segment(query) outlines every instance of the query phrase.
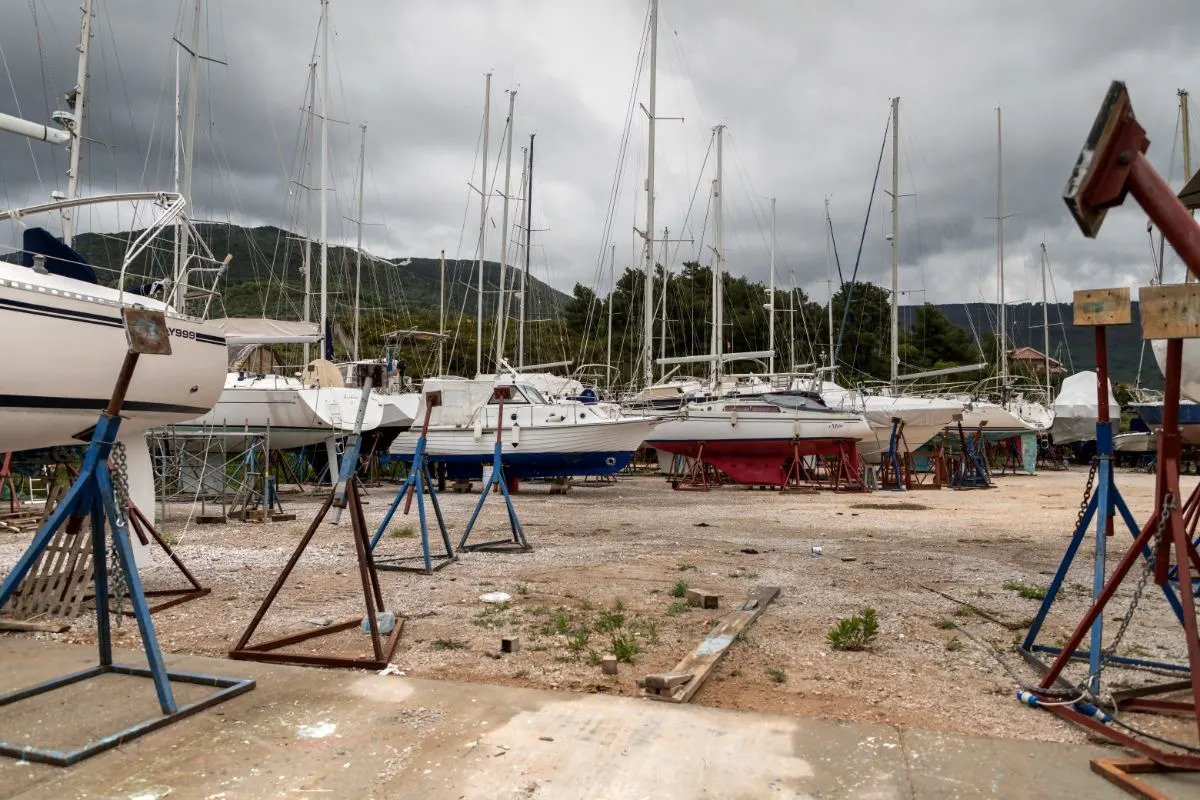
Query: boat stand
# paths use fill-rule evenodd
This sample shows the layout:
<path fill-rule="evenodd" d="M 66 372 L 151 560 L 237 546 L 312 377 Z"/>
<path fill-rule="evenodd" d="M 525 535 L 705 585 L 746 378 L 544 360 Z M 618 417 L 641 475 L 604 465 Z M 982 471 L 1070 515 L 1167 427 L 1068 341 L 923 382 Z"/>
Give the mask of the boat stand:
<path fill-rule="evenodd" d="M 441 405 L 441 391 L 425 392 L 425 414 L 420 435 L 414 450 L 413 459 L 408 476 L 393 500 L 371 541 L 370 546 L 373 554 L 402 500 L 404 504 L 403 515 L 409 515 L 414 494 L 417 501 L 422 556 L 402 557 L 374 557 L 377 569 L 384 570 L 417 572 L 429 575 L 458 560 L 453 551 L 438 498 L 436 485 L 431 476 L 426 451 L 428 430 L 432 409 Z M 436 555 L 431 552 L 428 520 L 425 505 L 426 491 L 433 509 L 444 551 Z M 411 566 L 405 563 L 421 558 L 422 566 Z"/>
<path fill-rule="evenodd" d="M 1174 564 L 1181 584 L 1190 587 L 1194 568 L 1200 575 L 1200 557 L 1186 530 L 1179 503 L 1181 365 L 1184 338 L 1200 338 L 1200 283 L 1142 287 L 1138 292 L 1144 339 L 1166 339 L 1163 429 L 1159 438 L 1155 495 L 1155 510 L 1090 607 L 1028 701 L 1110 740 L 1154 762 L 1146 769 L 1200 771 L 1200 757 L 1191 746 L 1147 735 L 1083 701 L 1066 704 L 1050 700 L 1065 668 L 1137 562 L 1149 551 L 1142 578 L 1151 578 L 1164 592 L 1173 592 L 1168 575 Z M 1194 276 L 1200 277 L 1200 228 L 1144 156 L 1150 142 L 1134 116 L 1124 84 L 1113 82 L 1064 191 L 1064 199 L 1085 236 L 1096 237 L 1108 209 L 1121 204 L 1127 193 L 1133 195 Z M 1200 731 L 1200 646 L 1194 602 L 1172 605 L 1182 625 L 1188 654 L 1188 678 L 1168 685 L 1135 690 L 1117 699 L 1116 712 L 1133 711 L 1170 714 L 1194 719 Z M 1147 796 L 1129 775 L 1130 768 L 1101 773 L 1132 795 Z M 1190 690 L 1190 700 L 1180 701 L 1152 699 L 1155 694 Z M 1104 766 L 1093 761 L 1093 769 Z"/>
<path fill-rule="evenodd" d="M 952 457 L 949 481 L 949 486 L 954 489 L 972 489 L 989 488 L 993 485 L 983 457 L 983 431 L 970 437 L 965 434 L 962 424 L 962 414 L 955 414 L 953 418 L 957 429 L 960 451 Z"/>
<path fill-rule="evenodd" d="M 678 491 L 708 491 L 712 488 L 721 486 L 724 482 L 721 471 L 704 459 L 704 451 L 705 443 L 701 442 L 698 450 L 695 456 L 690 458 L 681 454 L 674 455 L 672 461 L 672 475 L 670 479 L 672 489 Z"/>
<path fill-rule="evenodd" d="M 120 413 L 140 354 L 171 355 L 170 340 L 163 312 L 126 307 L 121 312 L 130 345 L 108 405 L 93 430 L 80 473 L 64 497 L 0 587 L 0 609 L 6 603 L 59 529 L 78 535 L 86 518 L 91 520 L 99 665 L 0 696 L 0 707 L 100 676 L 114 674 L 152 679 L 162 714 L 68 751 L 0 740 L 0 755 L 66 767 L 255 688 L 254 680 L 167 671 L 134 559 L 127 527 L 108 463 L 120 426 Z M 114 664 L 109 619 L 110 604 L 109 539 L 111 544 L 114 589 L 126 591 L 132 603 L 149 668 Z M 217 691 L 200 700 L 180 706 L 174 698 L 171 681 L 214 687 Z M 116 466 L 118 484 L 124 480 L 123 467 Z"/>
<path fill-rule="evenodd" d="M 186 580 L 191 584 L 190 588 L 153 590 L 145 588 L 144 595 L 148 598 L 163 598 L 163 601 L 148 607 L 149 613 L 154 614 L 160 611 L 209 595 L 212 588 L 202 586 L 167 542 L 132 501 L 129 501 L 127 519 L 132 530 L 137 536 L 142 546 L 149 546 L 151 538 L 174 564 Z M 134 616 L 134 611 L 130 610 L 122 612 L 127 616 Z M 89 596 L 86 600 L 95 600 Z"/>
<path fill-rule="evenodd" d="M 1113 536 L 1115 521 L 1119 518 L 1134 540 L 1142 533 L 1116 483 L 1113 465 L 1113 436 L 1108 399 L 1108 368 L 1107 325 L 1130 324 L 1132 317 L 1128 288 L 1079 291 L 1075 293 L 1075 325 L 1094 327 L 1098 412 L 1096 427 L 1097 450 L 1085 490 L 1079 517 L 1064 556 L 1019 650 L 1029 663 L 1044 673 L 1050 669 L 1039 654 L 1061 655 L 1063 648 L 1037 643 L 1038 635 L 1089 530 L 1095 530 L 1092 601 L 1098 601 L 1105 585 L 1107 540 Z M 1103 633 L 1103 614 L 1092 623 L 1088 652 L 1076 651 L 1071 654 L 1071 659 L 1087 659 L 1089 666 L 1089 691 L 1096 696 L 1101 692 L 1101 672 L 1108 663 L 1173 671 L 1186 669 L 1176 664 L 1117 656 L 1102 649 Z M 1169 587 L 1163 586 L 1164 594 L 1178 615 L 1182 612 L 1178 599 Z M 1142 553 L 1149 562 L 1151 553 L 1148 548 Z"/>
<path fill-rule="evenodd" d="M 361 441 L 361 426 L 371 386 L 382 371 L 381 365 L 355 365 L 369 374 L 359 380 L 362 390 L 354 431 L 348 442 L 337 481 L 271 589 L 229 656 L 234 659 L 328 667 L 383 669 L 388 665 L 397 645 L 404 620 L 398 616 L 386 642 L 381 633 L 379 616 L 385 609 L 376 569 L 370 547 L 368 531 L 363 514 L 356 468 Z M 351 517 L 351 534 L 354 542 L 366 616 L 361 620 L 357 618 L 251 645 L 250 640 L 332 507 L 335 511 L 335 523 L 342 509 L 348 509 Z M 277 651 L 281 648 L 355 628 L 361 624 L 369 631 L 372 647 L 372 658 L 361 658 Z"/>
<path fill-rule="evenodd" d="M 498 403 L 496 438 L 493 449 L 492 470 L 480 493 L 479 499 L 469 520 L 457 548 L 458 552 L 527 552 L 532 550 L 526 539 L 509 492 L 503 468 L 502 451 L 502 440 L 504 424 L 503 412 L 505 399 L 509 398 L 511 390 L 510 386 L 496 386 L 493 390 L 493 397 Z M 502 539 L 474 544 L 467 544 L 470 534 L 484 504 L 494 486 L 498 488 L 504 500 L 511 531 L 511 538 Z"/>
<path fill-rule="evenodd" d="M 881 490 L 902 492 L 912 488 L 911 464 L 907 455 L 908 449 L 903 432 L 905 425 L 903 420 L 898 417 L 893 417 L 888 449 L 881 460 L 879 487 Z"/>

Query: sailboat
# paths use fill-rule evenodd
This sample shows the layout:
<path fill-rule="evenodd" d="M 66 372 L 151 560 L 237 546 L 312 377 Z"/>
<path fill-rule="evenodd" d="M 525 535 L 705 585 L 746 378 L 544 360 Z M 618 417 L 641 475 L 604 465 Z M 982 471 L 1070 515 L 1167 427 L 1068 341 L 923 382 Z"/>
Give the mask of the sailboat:
<path fill-rule="evenodd" d="M 1053 409 L 1015 388 L 1008 370 L 1008 356 L 1004 265 L 1004 241 L 1003 162 L 1001 109 L 997 107 L 997 191 L 996 195 L 997 251 L 997 326 L 1000 367 L 998 379 L 998 398 L 993 399 L 978 392 L 963 396 L 965 404 L 963 428 L 969 432 L 981 432 L 989 441 L 998 441 L 1025 434 L 1047 433 L 1053 424 L 1054 416 Z"/>
<path fill-rule="evenodd" d="M 239 432 L 257 437 L 266 436 L 271 449 L 287 450 L 325 443 L 327 452 L 333 453 L 333 440 L 352 431 L 361 397 L 359 390 L 345 387 L 333 363 L 330 318 L 328 312 L 328 128 L 329 86 L 328 63 L 329 17 L 328 0 L 322 0 L 320 24 L 322 48 L 320 63 L 322 82 L 321 105 L 320 182 L 320 321 L 315 325 L 308 322 L 312 272 L 305 268 L 305 322 L 294 323 L 265 319 L 222 319 L 230 344 L 257 345 L 303 343 L 306 366 L 300 377 L 273 373 L 258 373 L 241 369 L 227 373 L 220 397 L 210 412 L 174 429 L 181 433 L 221 432 L 225 450 L 235 452 L 248 448 L 250 436 L 237 436 Z M 368 397 L 361 430 L 372 431 L 383 420 L 383 410 L 374 395 Z M 308 359 L 308 346 L 317 342 L 326 358 Z M 316 101 L 316 72 L 310 73 L 309 102 Z M 189 173 L 193 149 L 189 144 L 186 151 L 185 174 Z M 199 43 L 193 38 L 192 59 Z"/>
<path fill-rule="evenodd" d="M 154 480 L 144 434 L 149 428 L 188 419 L 208 410 L 219 397 L 227 351 L 222 330 L 205 320 L 211 287 L 197 287 L 205 297 L 199 316 L 187 313 L 191 274 L 219 276 L 230 260 L 216 261 L 186 216 L 186 199 L 177 192 L 140 192 L 80 197 L 79 183 L 93 19 L 92 0 L 83 0 L 76 86 L 66 95 L 71 110 L 53 113 L 54 127 L 0 113 L 0 130 L 70 148 L 67 193 L 56 201 L 0 213 L 0 222 L 11 220 L 22 227 L 19 264 L 0 260 L 0 339 L 6 346 L 4 391 L 0 396 L 0 452 L 44 450 L 85 440 L 111 395 L 128 348 L 120 309 L 134 304 L 164 312 L 171 335 L 172 355 L 141 358 L 125 396 L 119 440 L 125 444 L 129 494 L 152 523 L 154 515 Z M 139 213 L 148 210 L 152 221 L 127 247 L 114 277 L 102 284 L 96 271 L 72 247 L 81 211 L 91 206 L 132 205 Z M 171 226 L 189 233 L 198 244 L 189 258 L 190 270 L 177 269 L 172 279 L 145 281 L 133 274 L 140 255 Z M 51 215 L 61 217 L 61 241 L 45 227 L 31 224 Z M 135 544 L 135 555 L 141 562 L 146 549 Z"/>
<path fill-rule="evenodd" d="M 859 452 L 868 463 L 878 463 L 891 446 L 892 433 L 896 419 L 904 423 L 903 436 L 897 445 L 902 453 L 916 450 L 938 434 L 953 421 L 954 416 L 963 412 L 963 403 L 953 398 L 921 397 L 900 394 L 896 388 L 902 377 L 899 373 L 899 162 L 899 96 L 891 99 L 892 161 L 891 216 L 891 287 L 890 342 L 891 382 L 888 390 L 878 393 L 846 389 L 831 380 L 819 381 L 819 392 L 824 403 L 831 408 L 862 413 L 870 427 L 870 435 L 859 442 Z M 832 339 L 832 271 L 826 263 L 830 278 L 829 330 Z M 835 374 L 836 353 L 831 340 L 829 374 Z M 830 217 L 826 199 L 827 262 L 829 258 Z"/>

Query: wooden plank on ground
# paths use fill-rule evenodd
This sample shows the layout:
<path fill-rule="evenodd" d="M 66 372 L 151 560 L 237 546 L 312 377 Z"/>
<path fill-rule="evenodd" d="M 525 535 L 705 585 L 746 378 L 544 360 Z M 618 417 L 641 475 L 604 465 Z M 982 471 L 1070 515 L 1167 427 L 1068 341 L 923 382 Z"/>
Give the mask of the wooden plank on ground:
<path fill-rule="evenodd" d="M 677 664 L 671 672 L 648 676 L 638 681 L 642 696 L 652 699 L 678 703 L 688 702 L 704 683 L 741 632 L 754 622 L 767 606 L 779 594 L 779 587 L 759 587 L 746 600 L 720 621 L 694 651 Z"/>
<path fill-rule="evenodd" d="M 0 619 L 0 631 L 21 632 L 37 632 L 60 633 L 70 630 L 72 624 L 63 622 L 33 622 L 5 619 Z"/>

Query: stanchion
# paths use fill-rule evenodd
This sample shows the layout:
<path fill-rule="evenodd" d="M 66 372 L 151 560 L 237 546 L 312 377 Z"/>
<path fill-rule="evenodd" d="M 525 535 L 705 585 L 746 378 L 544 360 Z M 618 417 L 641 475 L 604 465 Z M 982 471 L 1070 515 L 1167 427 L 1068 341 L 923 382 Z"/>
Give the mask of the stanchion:
<path fill-rule="evenodd" d="M 1200 284 L 1141 287 L 1139 299 L 1144 338 L 1167 340 L 1162 434 L 1159 438 L 1155 493 L 1155 510 L 1043 677 L 1039 685 L 1020 698 L 1109 739 L 1153 762 L 1138 769 L 1200 771 L 1200 756 L 1194 746 L 1143 731 L 1085 701 L 1086 692 L 1063 702 L 1062 673 L 1121 585 L 1131 575 L 1134 565 L 1145 557 L 1143 579 L 1150 578 L 1170 596 L 1170 571 L 1175 566 L 1180 585 L 1190 587 L 1193 568 L 1200 574 L 1200 557 L 1187 532 L 1180 509 L 1179 468 L 1181 449 L 1179 410 L 1184 338 L 1200 338 Z M 1063 198 L 1085 236 L 1096 237 L 1108 209 L 1120 205 L 1130 192 L 1193 274 L 1200 278 L 1200 228 L 1143 155 L 1150 144 L 1133 114 L 1125 85 L 1113 82 L 1067 184 Z M 1194 602 L 1172 603 L 1186 639 L 1188 678 L 1165 686 L 1144 688 L 1117 701 L 1115 713 L 1130 711 L 1165 713 L 1194 719 L 1200 731 L 1200 646 Z M 1093 767 L 1131 794 L 1146 795 L 1127 769 L 1093 761 Z M 1151 699 L 1155 693 L 1187 691 L 1191 697 L 1185 701 Z M 1126 614 L 1111 650 L 1127 627 L 1133 609 Z M 1097 540 L 1103 542 L 1105 530 L 1097 529 Z"/>
<path fill-rule="evenodd" d="M 373 553 L 391 521 L 402 499 L 404 503 L 403 515 L 408 515 L 414 495 L 417 501 L 421 546 L 421 567 L 408 566 L 405 562 L 419 557 L 375 556 L 377 569 L 399 571 L 412 571 L 430 574 L 456 561 L 437 495 L 437 487 L 430 474 L 426 450 L 430 419 L 433 409 L 441 406 L 441 391 L 432 391 L 424 394 L 425 411 L 420 435 L 416 444 L 408 476 L 393 500 L 371 541 L 371 549 Z M 428 521 L 425 505 L 425 493 L 428 493 L 444 548 L 444 553 L 435 556 L 431 551 Z"/>
<path fill-rule="evenodd" d="M 0 742 L 0 755 L 61 766 L 71 765 L 255 688 L 252 680 L 167 671 L 135 562 L 126 519 L 126 509 L 117 495 L 128 493 L 122 458 L 117 459 L 115 478 L 108 465 L 120 427 L 122 406 L 141 354 L 171 356 L 170 338 L 163 312 L 127 307 L 121 309 L 129 346 L 111 398 L 95 426 L 78 477 L 0 587 L 0 609 L 5 605 L 60 527 L 78 535 L 86 518 L 91 520 L 99 664 L 95 667 L 0 696 L 0 707 L 108 673 L 153 679 L 162 715 L 67 751 L 5 741 Z M 118 591 L 122 583 L 132 604 L 149 668 L 113 664 L 110 624 L 110 569 Z M 214 687 L 218 690 L 204 698 L 182 706 L 175 701 L 171 681 Z M 106 523 L 111 532 L 111 565 L 106 531 Z"/>
<path fill-rule="evenodd" d="M 497 415 L 496 438 L 494 443 L 491 473 L 482 488 L 479 498 L 458 545 L 458 551 L 514 552 L 527 552 L 532 549 L 526 539 L 510 495 L 504 472 L 502 454 L 504 422 L 504 401 L 511 396 L 511 386 L 496 386 L 493 390 L 493 397 L 498 403 Z M 497 540 L 475 544 L 468 544 L 469 537 L 475 523 L 493 487 L 498 487 L 505 504 L 511 532 L 511 538 Z"/>

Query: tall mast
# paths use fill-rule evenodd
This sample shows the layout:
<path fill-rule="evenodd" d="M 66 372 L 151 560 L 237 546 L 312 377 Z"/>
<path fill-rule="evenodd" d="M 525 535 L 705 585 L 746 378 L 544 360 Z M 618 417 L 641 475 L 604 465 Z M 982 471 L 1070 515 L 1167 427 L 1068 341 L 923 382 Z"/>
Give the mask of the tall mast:
<path fill-rule="evenodd" d="M 722 188 L 723 163 L 723 137 L 724 125 L 718 125 L 714 128 L 717 140 L 716 176 L 712 184 L 713 208 L 713 242 L 714 258 L 712 298 L 713 304 L 712 353 L 712 378 L 715 391 L 719 391 L 722 370 L 721 360 L 724 346 L 723 335 L 723 240 Z"/>
<path fill-rule="evenodd" d="M 489 191 L 487 170 L 488 162 L 487 156 L 490 122 L 491 88 L 492 72 L 485 74 L 485 97 L 482 142 L 482 162 L 480 192 L 481 198 L 478 257 L 477 296 L 477 313 L 476 358 L 475 371 L 478 376 L 482 371 L 483 307 L 487 208 L 490 190 Z"/>
<path fill-rule="evenodd" d="M 78 199 L 79 171 L 83 138 L 82 132 L 86 105 L 86 87 L 88 75 L 88 63 L 92 33 L 92 0 L 83 0 L 80 42 L 78 47 L 79 55 L 75 87 L 66 95 L 71 108 L 72 119 L 69 130 L 71 136 L 67 191 L 67 200 Z M 63 242 L 71 247 L 75 230 L 74 217 L 74 209 L 63 213 Z"/>
<path fill-rule="evenodd" d="M 305 198 L 304 246 L 303 255 L 304 293 L 303 300 L 303 321 L 310 324 L 312 317 L 312 182 L 312 155 L 315 148 L 314 137 L 315 133 L 316 73 L 317 64 L 314 62 L 309 65 L 309 79 L 307 125 L 307 141 L 305 153 L 305 176 L 303 182 Z M 310 344 L 306 341 L 303 345 L 303 361 L 306 366 L 310 361 Z"/>
<path fill-rule="evenodd" d="M 891 367 L 890 380 L 893 385 L 897 384 L 899 363 L 898 340 L 899 323 L 898 316 L 899 282 L 898 203 L 899 195 L 898 134 L 899 119 L 898 114 L 900 98 L 895 96 L 891 101 L 892 109 L 892 179 L 891 202 L 891 292 L 890 319 L 890 361 Z"/>
<path fill-rule="evenodd" d="M 528 149 L 528 168 L 526 184 L 525 215 L 525 246 L 524 255 L 525 261 L 521 284 L 520 323 L 519 366 L 523 367 L 525 358 L 525 327 L 527 315 L 526 309 L 530 276 L 532 222 L 534 162 L 534 139 L 536 134 L 531 134 Z"/>
<path fill-rule="evenodd" d="M 187 205 L 188 213 L 192 213 L 192 191 L 195 145 L 196 111 L 198 91 L 198 69 L 200 57 L 202 17 L 202 0 L 195 0 L 193 6 L 193 22 L 189 56 L 186 119 L 186 137 L 182 143 L 182 176 L 181 195 Z M 177 228 L 177 248 L 173 289 L 174 294 L 173 303 L 177 309 L 182 309 L 184 301 L 184 288 L 181 284 L 187 258 L 189 233 L 187 227 L 181 224 Z"/>
<path fill-rule="evenodd" d="M 444 375 L 444 367 L 443 363 L 445 332 L 445 250 L 442 248 L 440 259 L 439 324 L 438 355 L 438 376 Z"/>
<path fill-rule="evenodd" d="M 664 268 L 664 280 L 661 295 L 662 314 L 659 320 L 660 327 L 659 346 L 660 358 L 666 355 L 665 343 L 666 339 L 667 315 L 667 300 L 666 296 L 669 277 L 669 271 L 667 267 L 667 248 L 669 240 L 669 227 L 664 226 L 664 232 L 659 259 Z M 664 365 L 661 370 L 660 379 L 667 372 L 668 367 Z"/>
<path fill-rule="evenodd" d="M 1050 368 L 1048 315 L 1047 296 L 1047 277 L 1048 259 L 1044 240 L 1041 244 L 1042 270 L 1043 327 L 1044 362 L 1046 386 L 1046 403 L 1052 402 L 1051 391 L 1052 393 Z"/>
<path fill-rule="evenodd" d="M 648 106 L 644 108 L 648 118 L 648 151 L 646 191 L 645 259 L 642 356 L 644 387 L 653 384 L 653 328 L 654 254 L 653 250 L 655 189 L 655 141 L 656 107 L 657 55 L 658 0 L 650 0 L 650 65 Z"/>
<path fill-rule="evenodd" d="M 321 98 L 320 207 L 320 324 L 322 348 L 322 357 L 332 360 L 332 342 L 328 334 L 328 196 L 328 122 L 330 101 L 329 86 L 328 51 L 329 27 L 328 15 L 329 9 L 329 0 L 321 0 L 322 15 Z"/>
<path fill-rule="evenodd" d="M 611 387 L 611 373 L 612 359 L 612 338 L 613 316 L 613 306 L 615 291 L 615 244 L 610 244 L 610 291 L 608 297 L 608 313 L 606 343 L 606 377 Z"/>
<path fill-rule="evenodd" d="M 775 371 L 775 277 L 776 219 L 776 198 L 772 197 L 771 202 L 771 228 L 770 261 L 769 298 L 770 303 L 768 316 L 769 336 L 768 348 L 770 351 L 768 372 L 773 375 Z"/>
<path fill-rule="evenodd" d="M 173 191 L 177 194 L 181 194 L 181 178 L 180 167 L 182 143 L 181 121 L 180 68 L 179 54 L 176 50 L 175 58 L 174 132 L 172 160 L 173 166 Z M 184 245 L 185 227 L 181 220 L 177 219 L 173 225 L 175 234 L 173 260 L 173 292 L 179 283 L 183 268 L 184 256 L 186 249 Z"/>
<path fill-rule="evenodd" d="M 828 353 L 831 381 L 836 381 L 836 369 L 834 345 L 833 311 L 832 304 L 833 292 L 831 246 L 832 233 L 829 206 L 829 198 L 827 194 L 824 199 L 825 209 L 825 223 L 828 299 L 827 305 Z"/>
<path fill-rule="evenodd" d="M 1183 182 L 1185 186 L 1192 176 L 1191 162 L 1189 108 L 1189 95 L 1187 90 L 1181 89 L 1176 91 L 1179 97 L 1180 109 L 1180 121 L 1182 129 L 1182 144 L 1184 168 Z M 1191 283 L 1196 280 L 1189 270 L 1185 270 L 1185 282 Z M 1191 213 L 1194 218 L 1194 210 Z"/>
<path fill-rule="evenodd" d="M 520 200 L 514 216 L 514 227 L 516 231 L 515 246 L 511 248 L 519 259 L 526 244 L 524 234 L 524 202 L 528 173 L 528 152 L 526 147 L 521 147 L 521 175 L 517 195 Z M 523 303 L 523 294 L 517 285 L 524 283 L 524 273 L 514 261 L 513 265 L 515 277 L 505 280 L 505 289 L 510 282 L 514 285 L 514 290 L 504 293 L 504 311 L 501 323 L 506 337 L 508 320 L 511 315 L 512 304 L 515 296 L 520 307 Z M 518 369 L 523 366 L 524 320 L 523 308 L 518 308 L 518 340 L 517 353 Z"/>
<path fill-rule="evenodd" d="M 997 207 L 996 211 L 997 225 L 997 264 L 998 286 L 998 314 L 1000 361 L 1000 376 L 1002 386 L 1007 383 L 1008 369 L 1006 314 L 1004 280 L 1004 253 L 1003 230 L 1004 215 L 1003 208 L 1003 170 L 1001 108 L 996 107 L 997 131 Z"/>
<path fill-rule="evenodd" d="M 496 371 L 499 372 L 504 349 L 504 331 L 507 314 L 505 309 L 507 260 L 510 241 L 510 232 L 508 228 L 508 219 L 510 199 L 511 165 L 515 98 L 517 90 L 509 90 L 509 109 L 506 123 L 507 139 L 502 211 L 500 265 L 496 325 Z"/>
<path fill-rule="evenodd" d="M 354 325 L 353 340 L 353 360 L 357 361 L 360 357 L 361 271 L 362 251 L 363 203 L 363 186 L 365 171 L 365 142 L 367 127 L 365 123 L 360 126 L 361 130 L 358 196 L 357 201 L 357 239 L 355 273 Z"/>
<path fill-rule="evenodd" d="M 795 306 L 795 272 L 793 268 L 791 272 L 791 284 L 789 294 L 789 332 L 788 357 L 789 363 L 787 372 L 791 373 L 795 367 L 794 345 L 795 343 L 794 326 Z"/>

